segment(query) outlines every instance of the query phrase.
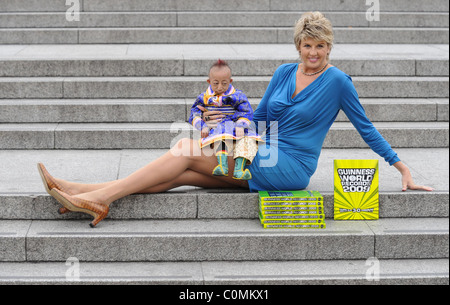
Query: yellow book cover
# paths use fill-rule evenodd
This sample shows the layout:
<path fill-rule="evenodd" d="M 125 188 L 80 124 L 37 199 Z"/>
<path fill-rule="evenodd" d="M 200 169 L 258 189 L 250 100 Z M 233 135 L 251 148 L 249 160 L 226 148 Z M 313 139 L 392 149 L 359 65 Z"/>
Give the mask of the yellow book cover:
<path fill-rule="evenodd" d="M 379 219 L 379 171 L 378 160 L 334 160 L 334 220 L 374 220 Z"/>

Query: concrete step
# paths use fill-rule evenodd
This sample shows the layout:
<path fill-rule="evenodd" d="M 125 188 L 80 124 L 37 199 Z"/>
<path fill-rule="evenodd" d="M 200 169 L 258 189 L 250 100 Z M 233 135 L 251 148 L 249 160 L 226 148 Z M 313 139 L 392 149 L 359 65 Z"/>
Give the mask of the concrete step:
<path fill-rule="evenodd" d="M 214 11 L 204 12 L 107 12 L 80 12 L 80 20 L 76 22 L 66 20 L 66 12 L 30 12 L 0 13 L 0 28 L 66 28 L 143 27 L 292 27 L 304 12 L 274 11 L 255 12 L 243 11 L 226 12 L 226 18 L 222 18 L 224 13 Z M 372 22 L 367 19 L 366 12 L 328 12 L 324 14 L 335 27 L 391 27 L 406 28 L 410 27 L 417 28 L 429 27 L 434 28 L 442 28 L 449 27 L 448 13 L 434 12 L 383 12 L 380 21 Z"/>
<path fill-rule="evenodd" d="M 370 257 L 381 259 L 439 259 L 448 258 L 449 246 L 449 219 L 423 218 L 425 219 L 384 219 L 376 221 L 340 221 L 328 220 L 326 230 L 264 230 L 258 220 L 167 220 L 137 221 L 104 221 L 94 230 L 89 227 L 86 221 L 0 221 L 1 261 L 11 261 L 48 262 L 65 261 L 70 257 L 75 257 L 80 261 L 103 262 L 158 261 L 245 261 L 278 260 L 293 261 L 297 260 L 366 259 Z"/>
<path fill-rule="evenodd" d="M 95 100 L 63 99 L 49 100 L 45 99 L 39 100 L 6 100 L 0 100 L 0 123 L 66 123 L 110 123 L 118 122 L 127 123 L 138 123 L 151 122 L 155 123 L 164 122 L 187 121 L 188 101 L 185 99 L 133 99 L 129 100 L 115 99 Z"/>
<path fill-rule="evenodd" d="M 200 138 L 200 134 L 187 123 L 100 123 L 72 124 L 66 123 L 60 124 L 0 124 L 0 149 L 138 149 L 171 148 L 180 138 Z M 448 122 L 374 122 L 375 126 L 390 144 L 395 148 L 449 148 L 449 127 Z M 331 128 L 324 142 L 324 148 L 366 148 L 367 146 L 350 122 L 335 122 Z"/>
<path fill-rule="evenodd" d="M 0 60 L 1 67 L 0 76 L 5 77 L 102 77 L 106 76 L 117 77 L 140 76 L 202 76 L 214 60 L 215 59 L 193 59 L 189 60 L 167 59 L 39 59 Z M 411 59 L 379 59 L 375 58 L 369 59 L 340 59 L 333 56 L 331 63 L 349 75 L 354 76 L 449 76 L 449 58 L 436 58 L 432 60 L 426 59 L 419 60 Z M 227 57 L 231 60 L 230 64 L 234 76 L 272 76 L 278 66 L 282 64 L 296 62 L 297 58 L 293 56 L 292 60 L 241 58 L 234 59 Z"/>
<path fill-rule="evenodd" d="M 357 0 L 348 0 L 344 1 L 338 0 L 317 0 L 294 1 L 288 0 L 275 0 L 270 3 L 272 10 L 289 10 L 312 11 L 316 10 L 325 12 L 332 11 L 362 11 L 364 12 L 374 8 L 372 2 L 369 6 L 366 2 Z M 402 12 L 414 12 L 412 11 L 427 12 L 433 11 L 442 12 L 449 12 L 449 3 L 443 0 L 433 0 L 427 3 L 424 3 L 417 0 L 409 1 L 402 0 L 398 1 L 391 1 L 388 3 L 381 3 L 381 12 L 397 11 Z"/>
<path fill-rule="evenodd" d="M 125 60 L 85 60 L 77 59 L 74 60 L 0 60 L 2 67 L 0 74 L 3 77 L 95 77 L 109 76 L 114 77 L 141 76 L 201 76 L 213 60 L 187 60 L 183 61 L 170 59 L 162 60 L 141 60 L 137 59 Z M 422 60 L 370 59 L 366 60 L 348 59 L 332 59 L 332 64 L 351 76 L 449 76 L 448 59 Z M 277 67 L 282 64 L 296 62 L 296 58 L 292 60 L 262 59 L 233 59 L 230 64 L 235 76 L 272 76 Z"/>
<path fill-rule="evenodd" d="M 289 43 L 293 42 L 293 27 L 255 27 L 239 28 L 213 27 L 193 28 L 189 27 L 165 28 L 65 28 L 16 28 L 0 29 L 0 44 L 130 44 L 165 44 L 170 43 L 179 44 L 232 43 L 255 44 L 268 43 L 266 44 Z M 449 44 L 449 28 L 443 28 L 358 28 L 334 27 L 335 43 L 378 44 Z"/>
<path fill-rule="evenodd" d="M 260 0 L 232 1 L 232 3 L 217 3 L 211 0 L 194 0 L 190 1 L 178 0 L 158 0 L 154 1 L 138 0 L 130 0 L 125 2 L 120 0 L 111 0 L 107 2 L 100 0 L 80 0 L 80 11 L 93 12 L 98 11 L 109 12 L 114 11 L 118 12 L 137 11 L 214 11 L 218 10 L 223 11 L 309 11 L 313 10 L 326 11 L 347 11 L 352 12 L 356 11 L 363 12 L 367 11 L 373 4 L 367 6 L 365 2 L 357 0 L 348 0 L 344 1 L 336 0 L 310 0 L 302 1 L 280 0 Z M 449 3 L 444 0 L 430 0 L 425 3 L 419 0 L 402 0 L 391 2 L 383 3 L 381 8 L 383 12 L 397 11 L 402 12 L 449 12 Z M 38 0 L 31 3 L 26 0 L 17 0 L 13 2 L 8 1 L 0 3 L 0 11 L 7 12 L 25 11 L 26 12 L 65 12 L 70 6 L 58 0 Z"/>
<path fill-rule="evenodd" d="M 219 262 L 150 262 L 116 263 L 96 263 L 69 261 L 68 265 L 60 262 L 52 263 L 0 263 L 0 283 L 5 285 L 38 284 L 44 285 L 49 284 L 69 285 L 74 284 L 101 284 L 180 285 L 314 285 L 322 284 L 341 285 L 355 284 L 357 285 L 376 284 L 390 285 L 395 284 L 416 285 L 421 284 L 436 285 L 449 285 L 448 260 L 444 259 L 408 259 L 406 260 L 327 260 L 323 261 L 259 262 L 244 261 L 240 262 L 223 261 Z M 79 267 L 79 277 L 75 278 L 70 272 L 70 267 L 74 267 L 73 262 Z M 376 263 L 379 268 L 379 274 L 371 274 L 370 269 Z"/>
<path fill-rule="evenodd" d="M 196 98 L 206 87 L 205 77 L 99 77 L 91 78 L 87 77 L 81 78 L 74 77 L 70 78 L 53 77 L 43 78 L 12 78 L 6 77 L 0 79 L 0 99 L 58 99 L 63 98 L 74 99 L 119 99 L 148 98 Z M 354 77 L 353 81 L 361 98 L 449 98 L 449 77 Z M 244 92 L 249 98 L 262 97 L 270 81 L 271 77 L 256 77 L 234 77 L 235 86 Z"/>
<path fill-rule="evenodd" d="M 121 122 L 134 123 L 144 123 L 175 122 L 188 121 L 194 99 L 106 99 L 102 100 L 80 99 L 59 99 L 51 100 L 43 99 L 35 100 L 31 99 L 19 100 L 4 99 L 0 101 L 0 123 L 117 123 Z M 449 121 L 449 99 L 360 99 L 367 115 L 372 122 L 426 122 Z M 255 110 L 258 106 L 260 99 L 254 98 L 249 100 Z M 349 121 L 345 115 L 341 112 L 336 121 Z"/>
<path fill-rule="evenodd" d="M 221 190 L 190 190 L 186 188 L 160 194 L 142 194 L 132 195 L 118 201 L 106 219 L 111 220 L 143 220 L 166 219 L 258 219 L 258 195 L 249 193 L 239 189 Z M 380 192 L 380 218 L 420 218 L 429 217 L 442 218 L 449 217 L 449 191 L 440 191 L 431 193 L 415 192 L 402 193 L 398 192 Z M 80 213 L 71 213 L 61 216 L 57 212 L 61 205 L 47 194 L 40 193 L 18 193 L 14 194 L 0 193 L 0 219 L 7 220 L 73 220 L 90 219 L 93 217 Z M 324 212 L 327 219 L 334 219 L 334 201 L 332 192 L 321 192 L 324 196 Z"/>
<path fill-rule="evenodd" d="M 208 68 L 218 58 L 226 59 L 232 68 L 234 76 L 272 76 L 274 72 L 281 64 L 297 62 L 299 57 L 298 52 L 292 44 L 277 44 L 243 45 L 231 44 L 211 45 L 173 44 L 129 45 L 0 45 L 0 76 L 11 77 L 29 77 L 88 76 L 92 77 L 109 76 L 205 76 Z M 351 76 L 448 76 L 449 45 L 393 45 L 335 44 L 331 56 L 331 63 Z"/>
<path fill-rule="evenodd" d="M 100 183 L 124 178 L 145 165 L 163 155 L 167 150 L 155 150 L 61 151 L 54 150 L 31 151 L 0 151 L 0 158 L 3 162 L 0 168 L 0 219 L 56 220 L 63 219 L 77 219 L 86 218 L 77 212 L 62 216 L 56 213 L 60 205 L 46 193 L 36 167 L 37 162 L 43 162 L 51 174 L 58 178 L 80 183 Z M 416 183 L 420 185 L 427 185 L 434 188 L 436 192 L 401 192 L 401 174 L 369 149 L 324 149 L 319 160 L 318 168 L 307 189 L 320 191 L 325 196 L 325 215 L 329 218 L 333 218 L 334 166 L 334 159 L 379 159 L 380 179 L 379 183 L 380 197 L 380 218 L 398 218 L 449 217 L 449 148 L 438 149 L 395 149 L 400 158 L 410 169 Z M 257 219 L 257 194 L 250 194 L 247 190 L 229 189 L 202 189 L 191 186 L 184 186 L 163 194 L 145 194 L 133 195 L 122 199 L 114 204 L 108 218 L 116 220 L 123 219 Z"/>

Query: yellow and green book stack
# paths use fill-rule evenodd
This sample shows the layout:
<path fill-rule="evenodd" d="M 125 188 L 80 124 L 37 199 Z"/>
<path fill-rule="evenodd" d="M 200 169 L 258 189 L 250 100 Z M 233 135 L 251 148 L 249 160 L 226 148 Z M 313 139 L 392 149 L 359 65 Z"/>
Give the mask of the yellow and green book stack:
<path fill-rule="evenodd" d="M 259 191 L 259 216 L 261 223 L 265 229 L 325 229 L 326 227 L 323 203 L 323 197 L 318 191 Z"/>

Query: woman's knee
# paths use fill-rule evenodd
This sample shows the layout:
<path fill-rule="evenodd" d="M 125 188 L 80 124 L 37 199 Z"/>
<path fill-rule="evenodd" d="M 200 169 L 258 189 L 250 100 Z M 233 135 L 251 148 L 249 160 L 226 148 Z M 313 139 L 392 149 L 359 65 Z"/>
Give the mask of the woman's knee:
<path fill-rule="evenodd" d="M 179 140 L 171 150 L 171 151 L 174 156 L 191 157 L 197 155 L 195 154 L 200 154 L 201 156 L 201 151 L 198 150 L 200 149 L 196 149 L 196 146 L 198 146 L 198 143 L 197 143 L 193 140 L 189 138 L 184 138 Z"/>

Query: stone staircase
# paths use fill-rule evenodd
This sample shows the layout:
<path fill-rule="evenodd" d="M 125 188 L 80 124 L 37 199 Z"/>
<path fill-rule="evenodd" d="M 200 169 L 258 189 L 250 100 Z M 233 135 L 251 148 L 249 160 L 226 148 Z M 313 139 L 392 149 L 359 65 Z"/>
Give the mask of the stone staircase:
<path fill-rule="evenodd" d="M 209 1 L 190 0 L 153 1 L 141 0 L 123 1 L 81 0 L 77 2 L 81 11 L 79 22 L 71 18 L 65 19 L 66 11 L 72 12 L 78 6 L 65 6 L 65 1 L 53 0 L 39 0 L 31 2 L 23 1 L 4 1 L 0 5 L 0 12 L 7 12 L 2 14 L 0 22 L 1 34 L 0 43 L 24 44 L 41 43 L 47 44 L 138 43 L 207 43 L 261 43 L 265 44 L 282 43 L 292 43 L 292 27 L 303 11 L 318 10 L 327 12 L 335 27 L 336 43 L 409 43 L 432 44 L 448 43 L 448 14 L 449 5 L 446 1 L 438 0 L 424 2 L 419 0 L 404 1 L 392 1 L 381 3 L 382 17 L 379 22 L 368 22 L 365 12 L 371 9 L 363 0 L 320 0 L 316 1 L 268 0 L 226 1 L 220 4 Z"/>
<path fill-rule="evenodd" d="M 303 1 L 269 0 L 228 1 L 226 5 L 207 0 L 123 1 L 83 0 L 79 22 L 67 22 L 65 1 L 48 0 L 30 1 L 15 0 L 0 2 L 0 220 L 0 284 L 72 284 L 65 261 L 79 261 L 80 277 L 76 283 L 175 284 L 448 284 L 449 150 L 449 93 L 448 0 L 382 2 L 380 22 L 367 22 L 365 1 Z M 236 86 L 244 91 L 256 108 L 275 69 L 281 64 L 299 60 L 292 42 L 292 26 L 304 10 L 323 10 L 336 27 L 336 43 L 331 56 L 332 64 L 352 76 L 367 114 L 412 171 L 417 183 L 433 186 L 436 192 L 400 192 L 400 175 L 368 148 L 344 115 L 340 115 L 327 137 L 317 171 L 308 188 L 324 193 L 328 228 L 322 231 L 262 230 L 257 217 L 257 195 L 237 190 L 205 190 L 186 186 L 163 194 L 129 196 L 115 203 L 108 218 L 93 230 L 88 227 L 89 217 L 75 213 L 62 216 L 57 214 L 58 203 L 45 193 L 36 168 L 36 162 L 43 162 L 54 176 L 77 182 L 96 183 L 122 178 L 163 154 L 178 138 L 199 136 L 186 122 L 194 98 L 206 88 L 206 70 L 216 58 L 227 59 L 232 66 Z M 333 159 L 380 159 L 380 220 L 357 222 L 333 221 Z M 379 263 L 379 282 L 368 281 L 366 275 L 375 256 Z M 219 15 L 215 10 L 228 11 Z"/>

